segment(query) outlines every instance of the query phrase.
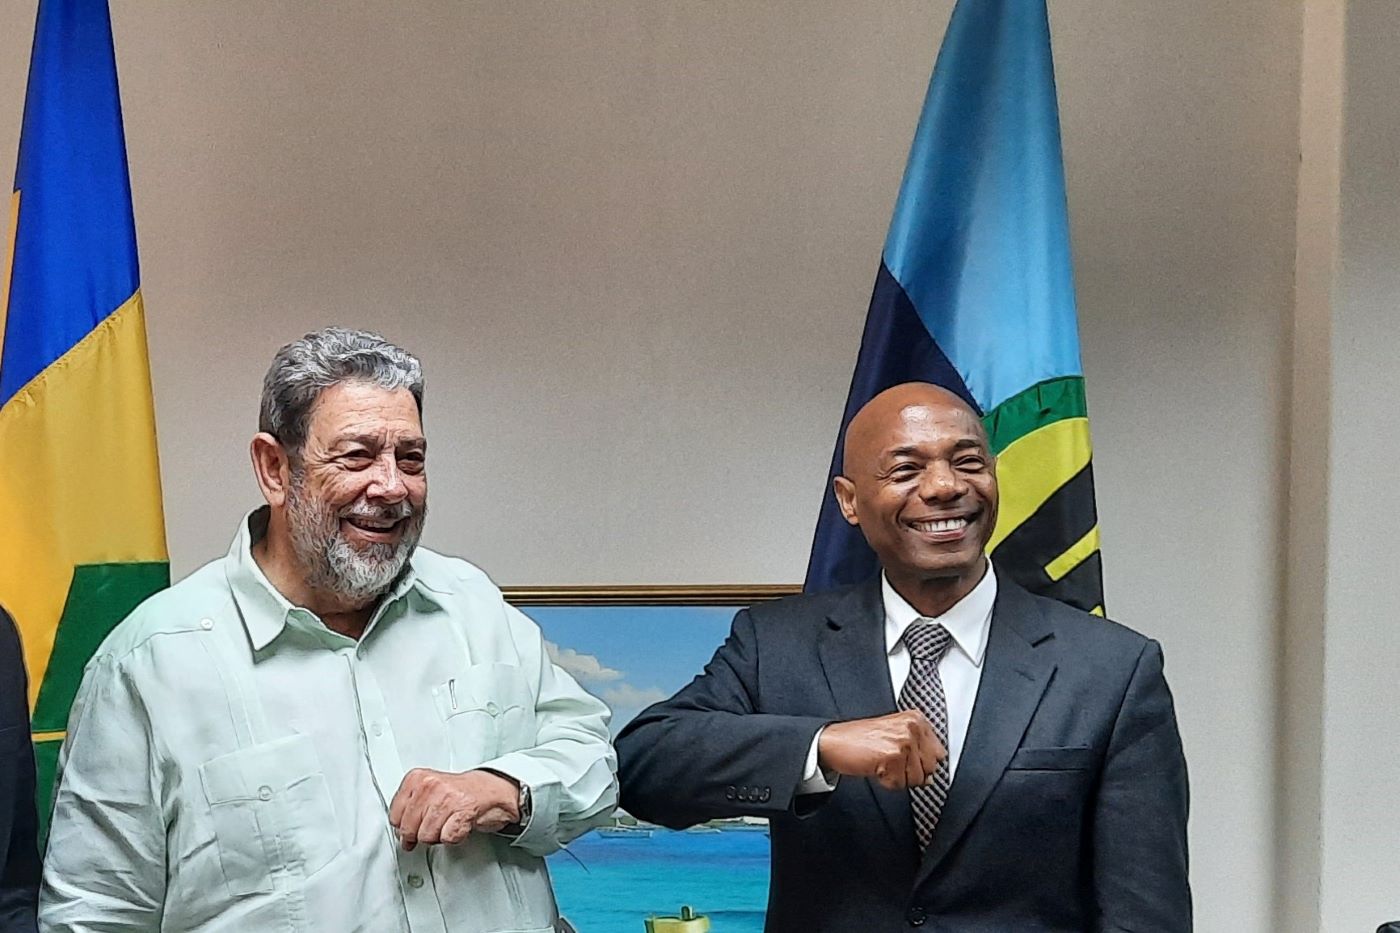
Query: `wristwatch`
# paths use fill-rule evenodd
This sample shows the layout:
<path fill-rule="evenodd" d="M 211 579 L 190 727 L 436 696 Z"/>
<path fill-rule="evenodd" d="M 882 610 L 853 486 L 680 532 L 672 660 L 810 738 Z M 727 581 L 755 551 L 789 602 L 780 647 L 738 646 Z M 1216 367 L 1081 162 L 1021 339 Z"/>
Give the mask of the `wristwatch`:
<path fill-rule="evenodd" d="M 481 769 L 517 784 L 519 790 L 518 803 L 518 817 L 515 823 L 508 825 L 497 831 L 497 835 L 509 837 L 515 837 L 520 835 L 529 823 L 532 815 L 532 796 L 528 785 L 514 777 L 492 769 Z"/>

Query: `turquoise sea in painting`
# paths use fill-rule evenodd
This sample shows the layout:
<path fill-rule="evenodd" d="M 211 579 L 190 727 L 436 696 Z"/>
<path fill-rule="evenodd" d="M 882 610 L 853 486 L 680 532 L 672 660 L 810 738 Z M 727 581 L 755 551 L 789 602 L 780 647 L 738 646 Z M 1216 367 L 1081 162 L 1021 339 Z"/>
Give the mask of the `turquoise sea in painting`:
<path fill-rule="evenodd" d="M 712 933 L 762 933 L 768 885 L 769 839 L 760 826 L 753 829 L 704 832 L 678 832 L 657 828 L 648 835 L 641 833 L 612 836 L 591 832 L 548 860 L 561 913 L 582 933 L 645 933 L 644 919 L 649 915 L 677 915 L 683 904 L 710 918 Z"/>

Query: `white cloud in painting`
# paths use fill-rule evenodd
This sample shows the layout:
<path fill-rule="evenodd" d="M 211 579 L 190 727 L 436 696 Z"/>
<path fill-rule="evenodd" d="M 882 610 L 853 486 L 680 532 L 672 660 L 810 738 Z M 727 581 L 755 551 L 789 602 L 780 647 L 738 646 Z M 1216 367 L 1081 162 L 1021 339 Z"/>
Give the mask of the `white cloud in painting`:
<path fill-rule="evenodd" d="M 638 710 L 667 698 L 669 694 L 657 688 L 640 688 L 625 682 L 604 689 L 599 693 L 600 698 L 615 710 Z"/>
<path fill-rule="evenodd" d="M 571 648 L 563 648 L 552 642 L 545 640 L 545 647 L 552 662 L 557 665 L 583 684 L 596 684 L 609 683 L 621 680 L 624 676 L 623 672 L 606 666 L 595 656 L 578 652 Z"/>

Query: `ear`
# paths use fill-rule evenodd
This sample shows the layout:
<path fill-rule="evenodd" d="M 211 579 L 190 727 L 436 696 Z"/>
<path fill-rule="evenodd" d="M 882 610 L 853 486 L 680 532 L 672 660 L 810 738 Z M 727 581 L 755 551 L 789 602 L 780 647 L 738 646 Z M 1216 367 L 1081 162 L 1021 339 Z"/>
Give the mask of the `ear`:
<path fill-rule="evenodd" d="M 853 482 L 844 476 L 839 475 L 833 478 L 833 490 L 843 517 L 851 526 L 859 526 L 859 521 L 855 499 L 855 487 Z"/>
<path fill-rule="evenodd" d="M 284 505 L 287 497 L 291 473 L 290 460 L 281 443 L 269 433 L 261 432 L 254 436 L 250 444 L 250 453 L 255 479 L 267 503 L 275 508 Z"/>

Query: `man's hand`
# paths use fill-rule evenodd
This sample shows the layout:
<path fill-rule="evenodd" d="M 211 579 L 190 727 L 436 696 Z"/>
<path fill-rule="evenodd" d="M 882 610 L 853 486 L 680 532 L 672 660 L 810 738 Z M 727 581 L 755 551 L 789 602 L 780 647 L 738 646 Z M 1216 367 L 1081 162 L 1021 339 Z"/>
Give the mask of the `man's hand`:
<path fill-rule="evenodd" d="M 947 753 L 924 714 L 916 710 L 907 710 L 880 717 L 829 724 L 822 730 L 818 746 L 818 757 L 821 768 L 844 775 L 873 778 L 888 789 L 902 789 L 927 783 Z"/>
<path fill-rule="evenodd" d="M 390 804 L 389 817 L 405 850 L 413 850 L 417 844 L 460 843 L 474 831 L 496 832 L 519 819 L 519 785 L 512 780 L 492 772 L 477 770 L 460 773 L 451 773 L 419 768 L 408 772 Z"/>

